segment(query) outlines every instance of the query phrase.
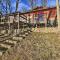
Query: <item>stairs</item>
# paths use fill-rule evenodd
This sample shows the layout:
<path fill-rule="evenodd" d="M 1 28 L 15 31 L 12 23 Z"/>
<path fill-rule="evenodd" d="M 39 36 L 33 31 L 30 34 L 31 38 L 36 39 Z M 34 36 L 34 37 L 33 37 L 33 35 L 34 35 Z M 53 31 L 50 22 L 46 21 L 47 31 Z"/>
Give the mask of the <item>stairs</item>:
<path fill-rule="evenodd" d="M 16 60 L 15 57 L 18 56 L 19 52 L 20 52 L 20 43 L 22 40 L 25 40 L 25 38 L 27 38 L 28 35 L 30 35 L 31 32 L 31 29 L 28 28 L 29 27 L 27 22 L 27 17 L 25 15 L 20 15 L 20 20 L 19 20 L 19 23 L 13 20 L 13 23 L 10 23 L 11 30 L 14 30 L 9 32 L 9 33 L 8 32 L 7 33 L 6 32 L 4 32 L 0 34 L 0 60 L 14 60 L 14 59 Z M 10 28 L 8 28 L 9 27 L 9 24 L 7 22 L 4 27 L 4 24 L 2 25 L 0 24 L 0 27 L 2 27 L 3 29 L 0 30 L 3 31 L 3 29 L 5 30 L 6 29 L 6 30 Z M 19 32 L 18 32 L 18 25 L 19 25 Z M 22 21 L 22 20 L 24 20 Z M 4 28 L 6 28 L 4 29 Z M 14 16 L 14 15 L 13 15 Z M 19 18 L 19 17 L 18 17 Z M 2 26 L 3 26 L 3 27 Z M 17 32 L 18 32 L 18 33 Z"/>

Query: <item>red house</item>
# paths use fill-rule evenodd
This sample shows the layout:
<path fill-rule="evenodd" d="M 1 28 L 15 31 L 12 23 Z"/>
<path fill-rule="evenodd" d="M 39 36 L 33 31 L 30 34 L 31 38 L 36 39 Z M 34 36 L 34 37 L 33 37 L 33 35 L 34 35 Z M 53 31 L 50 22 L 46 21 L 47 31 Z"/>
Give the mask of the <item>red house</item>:
<path fill-rule="evenodd" d="M 56 7 L 50 7 L 46 8 L 40 7 L 36 7 L 38 8 L 33 9 L 33 11 L 29 11 L 29 12 L 23 14 L 27 15 L 27 19 L 31 22 L 30 23 L 35 25 L 36 24 L 42 26 L 46 26 L 50 27 L 48 26 L 52 27 L 56 27 L 57 25 L 57 18 Z"/>

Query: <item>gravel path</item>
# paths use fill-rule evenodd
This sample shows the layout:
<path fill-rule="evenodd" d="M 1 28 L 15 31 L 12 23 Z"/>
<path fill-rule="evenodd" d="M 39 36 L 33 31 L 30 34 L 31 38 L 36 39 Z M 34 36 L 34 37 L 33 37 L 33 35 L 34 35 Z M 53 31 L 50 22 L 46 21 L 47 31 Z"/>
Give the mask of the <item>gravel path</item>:
<path fill-rule="evenodd" d="M 60 41 L 59 34 L 53 33 L 35 33 L 31 32 L 33 33 L 25 39 L 20 41 L 20 49 L 19 58 L 18 56 L 17 60 L 60 60 Z"/>

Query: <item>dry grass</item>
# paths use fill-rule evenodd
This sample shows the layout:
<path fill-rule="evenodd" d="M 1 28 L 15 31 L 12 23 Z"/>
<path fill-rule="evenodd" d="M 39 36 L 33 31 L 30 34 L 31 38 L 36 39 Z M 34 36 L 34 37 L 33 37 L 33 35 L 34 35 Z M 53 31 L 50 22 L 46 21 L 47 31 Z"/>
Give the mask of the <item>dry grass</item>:
<path fill-rule="evenodd" d="M 46 28 L 42 27 L 44 28 L 32 28 L 32 31 L 35 32 L 41 32 L 46 33 L 50 33 L 53 32 L 51 33 L 56 32 L 56 34 L 59 30 L 60 31 L 59 29 L 58 31 L 58 27 L 44 27 Z"/>
<path fill-rule="evenodd" d="M 20 45 L 21 45 L 20 49 L 21 53 L 20 51 L 19 56 L 17 59 L 18 60 L 60 60 L 60 41 L 59 34 L 53 33 L 32 33 L 32 35 L 27 37 L 25 40 L 21 40 Z"/>

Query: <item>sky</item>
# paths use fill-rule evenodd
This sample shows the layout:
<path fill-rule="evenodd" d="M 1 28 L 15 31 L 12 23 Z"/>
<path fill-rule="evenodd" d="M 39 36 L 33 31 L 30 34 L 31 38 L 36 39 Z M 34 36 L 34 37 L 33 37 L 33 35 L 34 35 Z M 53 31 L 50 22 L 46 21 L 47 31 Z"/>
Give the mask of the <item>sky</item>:
<path fill-rule="evenodd" d="M 19 2 L 18 11 L 22 10 L 22 7 L 25 7 L 28 11 L 30 8 L 28 1 L 29 0 L 22 0 Z M 48 2 L 47 6 L 51 6 L 50 7 L 57 5 L 56 4 L 55 0 L 48 0 L 47 4 Z M 12 6 L 13 12 L 15 10 L 16 2 L 16 0 L 12 0 Z M 37 0 L 37 5 L 40 6 L 41 5 L 40 0 Z"/>
<path fill-rule="evenodd" d="M 22 0 L 20 1 L 19 2 L 18 11 L 24 11 L 21 9 L 25 8 L 27 10 L 31 9 L 30 4 L 29 6 L 28 0 Z M 56 1 L 54 0 L 48 0 L 47 4 L 48 2 L 47 6 L 49 7 L 52 7 L 56 5 Z M 12 3 L 12 11 L 15 11 L 16 1 L 17 0 L 13 0 L 11 1 Z M 40 6 L 41 5 L 40 0 L 37 0 L 37 6 Z"/>
<path fill-rule="evenodd" d="M 23 11 L 24 8 L 24 11 L 30 10 L 31 8 L 30 3 L 29 5 L 29 0 L 19 0 L 18 11 L 24 12 Z M 47 2 L 47 6 L 50 7 L 56 6 L 56 0 L 48 0 Z M 16 0 L 11 0 L 11 5 L 12 7 L 11 8 L 12 12 L 15 12 L 16 8 Z M 41 6 L 41 1 L 40 0 L 36 0 L 37 2 L 37 6 Z"/>

